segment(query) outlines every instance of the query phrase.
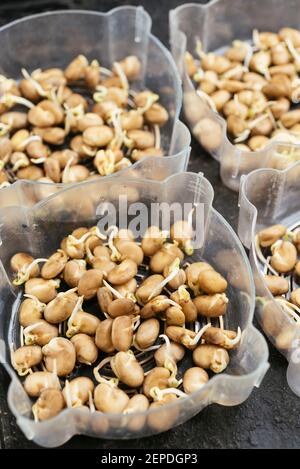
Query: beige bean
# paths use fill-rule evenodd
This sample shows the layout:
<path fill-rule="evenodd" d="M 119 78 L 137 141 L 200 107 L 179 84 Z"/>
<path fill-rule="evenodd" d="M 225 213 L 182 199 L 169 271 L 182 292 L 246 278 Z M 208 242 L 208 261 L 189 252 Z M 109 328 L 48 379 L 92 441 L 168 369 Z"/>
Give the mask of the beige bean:
<path fill-rule="evenodd" d="M 42 278 L 36 277 L 38 278 L 33 278 L 28 280 L 25 284 L 25 293 L 37 297 L 40 302 L 44 303 L 48 303 L 52 300 L 57 296 L 57 288 L 59 288 L 59 281 L 51 279 L 52 280 L 46 280 Z"/>
<path fill-rule="evenodd" d="M 223 276 L 217 272 L 213 270 L 205 270 L 201 272 L 200 273 L 198 278 L 200 289 L 203 291 L 208 294 L 223 293 L 224 293 L 228 286 L 227 282 Z"/>
<path fill-rule="evenodd" d="M 133 338 L 133 329 L 132 318 L 129 316 L 120 316 L 115 318 L 112 325 L 111 334 L 111 338 L 114 349 L 120 352 L 127 352 L 130 348 L 132 344 Z"/>
<path fill-rule="evenodd" d="M 58 331 L 57 327 L 46 322 L 45 320 L 41 319 L 40 321 L 29 326 L 24 329 L 25 345 L 38 345 L 42 347 L 49 343 L 50 341 L 58 336 Z"/>
<path fill-rule="evenodd" d="M 224 293 L 223 294 L 205 295 L 198 296 L 192 300 L 196 307 L 198 314 L 207 317 L 217 317 L 226 314 L 228 302 L 228 299 Z"/>
<path fill-rule="evenodd" d="M 128 386 L 133 388 L 137 388 L 141 386 L 144 380 L 144 372 L 142 366 L 139 364 L 134 355 L 131 351 L 126 352 L 120 351 L 111 359 L 111 367 L 114 373 L 120 381 Z"/>
<path fill-rule="evenodd" d="M 38 399 L 34 405 L 33 404 L 32 410 L 34 414 L 38 421 L 44 421 L 54 417 L 60 413 L 63 409 L 65 405 L 64 399 L 62 394 L 60 390 L 56 389 L 45 389 L 40 395 Z"/>
<path fill-rule="evenodd" d="M 61 181 L 61 173 L 60 166 L 58 160 L 55 159 L 51 157 L 48 157 L 46 161 L 44 163 L 44 169 L 46 177 L 50 178 L 53 182 L 58 183 Z"/>
<path fill-rule="evenodd" d="M 97 126 L 92 126 L 87 128 L 83 133 L 83 139 L 84 143 L 93 147 L 104 147 L 108 145 L 113 138 L 114 134 L 112 129 L 109 127 L 105 125 L 101 125 Z"/>
<path fill-rule="evenodd" d="M 188 394 L 192 394 L 200 389 L 208 382 L 209 378 L 208 374 L 207 373 L 203 368 L 197 367 L 192 367 L 187 370 L 184 374 L 183 379 L 183 384 L 184 392 Z"/>
<path fill-rule="evenodd" d="M 271 262 L 272 267 L 276 270 L 281 273 L 286 273 L 292 270 L 295 266 L 297 262 L 297 251 L 295 246 L 291 242 L 287 241 L 281 241 L 278 245 L 273 247 L 272 251 Z"/>
<path fill-rule="evenodd" d="M 100 383 L 95 389 L 94 394 L 94 400 L 96 409 L 102 412 L 117 413 L 122 413 L 128 404 L 129 402 L 129 398 L 126 393 L 117 387 L 109 384 L 104 383 Z"/>
<path fill-rule="evenodd" d="M 168 326 L 166 329 L 165 333 L 169 338 L 172 341 L 185 346 L 187 348 L 191 350 L 195 348 L 197 344 L 190 344 L 191 340 L 195 338 L 196 334 L 195 332 L 180 326 Z"/>
<path fill-rule="evenodd" d="M 42 352 L 44 356 L 44 360 L 47 371 L 51 372 L 55 372 L 59 376 L 66 376 L 72 372 L 75 366 L 76 358 L 76 354 L 75 349 L 71 341 L 65 338 L 61 337 L 55 337 L 42 348 Z"/>
<path fill-rule="evenodd" d="M 214 327 L 210 327 L 203 333 L 203 338 L 208 344 L 217 345 L 228 350 L 238 347 L 239 342 L 236 342 L 235 339 L 238 340 L 237 333 L 231 330 L 225 330 L 220 328 Z"/>
<path fill-rule="evenodd" d="M 155 367 L 146 375 L 144 380 L 143 387 L 143 393 L 148 399 L 151 398 L 150 392 L 153 387 L 157 387 L 160 389 L 165 389 L 170 386 L 169 385 L 168 381 L 170 377 L 170 371 L 167 369 L 163 367 Z"/>
<path fill-rule="evenodd" d="M 78 299 L 78 296 L 73 292 L 69 292 L 71 293 L 60 294 L 46 305 L 44 312 L 44 317 L 46 321 L 52 324 L 58 324 L 66 320 L 70 317 L 73 310 L 74 309 Z"/>
<path fill-rule="evenodd" d="M 12 363 L 13 367 L 17 370 L 19 374 L 22 374 L 28 370 L 28 369 L 38 365 L 42 360 L 42 350 L 40 346 L 36 345 L 29 345 L 25 346 L 21 346 L 12 353 Z"/>
<path fill-rule="evenodd" d="M 137 264 L 133 261 L 130 259 L 126 259 L 122 261 L 122 262 L 109 272 L 107 278 L 109 283 L 111 283 L 114 285 L 121 285 L 125 283 L 134 277 L 137 273 Z"/>
<path fill-rule="evenodd" d="M 64 268 L 63 275 L 64 280 L 67 284 L 69 287 L 73 288 L 78 286 L 79 281 L 84 273 L 86 272 L 86 263 L 84 260 L 80 259 L 73 259 L 69 261 L 68 261 L 65 266 Z"/>
<path fill-rule="evenodd" d="M 92 298 L 96 295 L 98 289 L 102 284 L 103 279 L 103 275 L 99 270 L 95 269 L 91 270 L 89 270 L 85 272 L 84 272 L 79 281 L 78 286 L 78 294 L 79 296 L 83 296 L 85 300 L 88 300 Z"/>
<path fill-rule="evenodd" d="M 185 325 L 185 321 L 186 319 L 182 309 L 172 306 L 167 309 L 165 314 L 167 327 L 168 326 L 183 326 Z"/>
<path fill-rule="evenodd" d="M 146 416 L 141 415 L 133 417 L 130 416 L 131 413 L 135 413 L 140 412 L 138 413 L 146 412 L 149 407 L 149 402 L 147 398 L 142 394 L 137 394 L 131 397 L 126 407 L 123 412 L 129 415 L 128 419 L 127 428 L 133 432 L 137 432 L 141 430 L 144 426 L 146 422 Z"/>
<path fill-rule="evenodd" d="M 114 350 L 114 346 L 112 342 L 112 331 L 113 319 L 109 318 L 102 321 L 100 322 L 96 330 L 95 341 L 96 344 L 99 349 L 104 352 L 108 353 L 112 353 Z"/>
<path fill-rule="evenodd" d="M 123 298 L 118 298 L 109 303 L 107 311 L 110 317 L 115 318 L 121 316 L 127 315 L 134 314 L 135 310 L 135 304 L 131 299 Z"/>
<path fill-rule="evenodd" d="M 176 343 L 171 341 L 170 345 L 166 344 L 161 345 L 155 352 L 154 357 L 157 367 L 163 367 L 165 364 L 167 360 L 172 360 L 171 361 L 176 363 L 182 360 L 185 354 L 185 350 L 184 347 L 179 344 Z"/>
<path fill-rule="evenodd" d="M 288 292 L 289 288 L 289 286 L 288 281 L 284 278 L 278 276 L 272 275 L 265 275 L 265 281 L 269 290 L 270 290 L 273 295 L 278 296 L 282 295 Z"/>
<path fill-rule="evenodd" d="M 145 256 L 149 257 L 154 255 L 155 253 L 159 251 L 163 244 L 166 238 L 166 235 L 156 226 L 151 226 L 147 228 L 146 232 L 145 232 L 142 240 L 141 247 L 145 255 Z"/>
<path fill-rule="evenodd" d="M 30 397 L 37 397 L 46 389 L 54 388 L 60 390 L 60 384 L 59 380 L 55 374 L 45 371 L 40 372 L 35 372 L 27 376 L 24 382 L 24 388 L 27 393 Z"/>
<path fill-rule="evenodd" d="M 12 257 L 10 261 L 10 266 L 13 272 L 17 273 L 18 272 L 22 270 L 24 270 L 35 260 L 32 256 L 27 253 L 22 252 L 18 252 L 20 253 L 17 253 L 13 256 Z M 35 265 L 30 269 L 29 274 L 29 278 L 37 277 L 39 274 L 40 270 L 38 265 Z"/>
<path fill-rule="evenodd" d="M 33 298 L 27 298 L 20 304 L 19 315 L 19 321 L 21 326 L 26 327 L 38 322 L 42 319 L 43 314 L 43 310 L 45 306 L 37 300 Z"/>
<path fill-rule="evenodd" d="M 146 349 L 152 346 L 156 341 L 158 337 L 160 328 L 160 324 L 158 320 L 154 318 L 150 318 L 141 323 L 137 330 L 135 337 L 135 341 L 140 349 Z"/>
<path fill-rule="evenodd" d="M 277 224 L 279 225 L 274 225 L 270 227 L 266 228 L 262 230 L 258 233 L 258 238 L 260 246 L 265 247 L 269 247 L 273 244 L 278 240 L 284 236 L 286 232 L 286 228 L 282 225 Z"/>
<path fill-rule="evenodd" d="M 76 356 L 76 361 L 85 364 L 90 365 L 96 361 L 98 357 L 98 350 L 96 346 L 93 338 L 86 334 L 79 333 L 71 338 L 71 342 L 75 348 Z"/>
<path fill-rule="evenodd" d="M 142 150 L 156 146 L 155 145 L 155 140 L 154 135 L 152 132 L 144 130 L 136 129 L 132 130 L 128 130 L 128 138 L 132 141 L 133 147 Z"/>
<path fill-rule="evenodd" d="M 229 362 L 229 357 L 228 352 L 224 349 L 214 345 L 208 345 L 199 345 L 193 352 L 193 360 L 196 365 L 200 367 L 205 369 L 209 369 L 215 373 L 220 373 L 225 370 Z"/>
<path fill-rule="evenodd" d="M 68 259 L 66 255 L 63 250 L 59 250 L 52 255 L 51 255 L 47 261 L 43 266 L 41 270 L 41 276 L 45 279 L 51 279 L 57 277 L 63 271 Z"/>
<path fill-rule="evenodd" d="M 79 377 L 75 378 L 68 382 L 65 386 L 62 392 L 66 403 L 68 407 L 77 408 L 82 406 L 88 402 L 90 393 L 93 393 L 94 389 L 94 385 L 93 381 L 89 378 L 84 376 Z"/>

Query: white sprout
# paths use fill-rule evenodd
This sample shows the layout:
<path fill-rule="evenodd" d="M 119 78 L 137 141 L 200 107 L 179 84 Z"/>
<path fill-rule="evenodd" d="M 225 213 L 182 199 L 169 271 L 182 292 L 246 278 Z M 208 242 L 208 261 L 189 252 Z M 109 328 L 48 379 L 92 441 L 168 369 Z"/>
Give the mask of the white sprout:
<path fill-rule="evenodd" d="M 24 346 L 24 327 L 22 326 L 20 326 L 20 342 L 21 346 Z"/>
<path fill-rule="evenodd" d="M 281 304 L 284 310 L 299 324 L 300 324 L 300 308 L 297 307 L 297 306 L 282 298 L 275 298 L 276 301 L 280 304 Z M 294 312 L 296 311 L 297 313 Z"/>
<path fill-rule="evenodd" d="M 69 175 L 69 171 L 71 166 L 74 159 L 73 155 L 71 158 L 69 158 L 63 172 L 62 177 L 62 182 L 64 183 L 68 182 L 67 180 Z"/>
<path fill-rule="evenodd" d="M 31 162 L 35 164 L 40 164 L 44 163 L 47 159 L 46 157 L 42 157 L 40 158 L 34 158 L 30 159 Z"/>
<path fill-rule="evenodd" d="M 223 316 L 219 316 L 218 318 L 219 320 L 219 324 L 221 329 L 224 330 L 224 320 Z"/>
<path fill-rule="evenodd" d="M 95 407 L 93 400 L 91 391 L 89 389 L 88 394 L 89 398 L 88 400 L 89 408 L 91 413 L 95 413 L 96 410 Z"/>
<path fill-rule="evenodd" d="M 194 338 L 191 338 L 191 337 L 187 335 L 185 338 L 187 344 L 190 346 L 196 345 L 200 340 L 203 335 L 207 329 L 208 329 L 212 326 L 209 324 L 207 324 L 201 328 L 197 333 Z"/>
<path fill-rule="evenodd" d="M 10 124 L 0 123 L 0 135 L 1 137 L 7 135 L 12 128 L 12 125 Z"/>
<path fill-rule="evenodd" d="M 78 327 L 75 327 L 73 323 L 73 321 L 75 317 L 79 311 L 82 311 L 82 306 L 84 298 L 83 296 L 80 296 L 77 301 L 75 306 L 69 318 L 67 323 L 68 329 L 66 333 L 66 336 L 69 338 L 76 334 Z"/>
<path fill-rule="evenodd" d="M 217 112 L 216 106 L 214 102 L 210 96 L 206 93 L 198 88 L 196 91 L 196 92 L 199 97 L 204 99 L 214 112 Z"/>
<path fill-rule="evenodd" d="M 111 286 L 107 281 L 103 279 L 103 283 L 105 286 L 115 297 L 120 299 L 125 298 L 124 295 L 123 295 Z"/>
<path fill-rule="evenodd" d="M 44 324 L 41 321 L 34 324 L 28 326 L 23 330 L 23 334 L 25 338 L 25 345 L 31 345 L 34 341 L 34 335 L 31 334 L 32 331 L 37 327 Z"/>
<path fill-rule="evenodd" d="M 143 352 L 148 352 L 153 350 L 157 350 L 161 345 L 156 345 L 150 346 L 147 348 L 142 349 L 142 348 L 139 347 L 136 341 L 136 337 L 134 334 L 133 341 L 133 345 L 138 351 Z"/>
<path fill-rule="evenodd" d="M 19 376 L 25 376 L 30 373 L 32 373 L 32 372 L 31 368 L 23 368 L 17 365 L 14 358 L 14 346 L 12 342 L 10 345 L 10 352 L 11 362 L 13 367 L 17 372 Z"/>
<path fill-rule="evenodd" d="M 161 145 L 161 136 L 160 129 L 159 125 L 155 124 L 153 127 L 154 131 L 155 143 L 155 147 L 156 149 L 160 149 Z"/>
<path fill-rule="evenodd" d="M 257 29 L 254 29 L 252 35 L 253 42 L 255 46 L 257 49 L 261 49 L 262 47 L 261 41 L 260 40 L 259 33 Z"/>
<path fill-rule="evenodd" d="M 0 184 L 0 189 L 3 189 L 11 186 L 11 183 L 7 181 L 4 181 L 4 182 Z"/>
<path fill-rule="evenodd" d="M 300 63 L 300 56 L 296 49 L 295 48 L 290 38 L 285 38 L 285 42 L 287 46 L 289 51 L 297 63 Z"/>
<path fill-rule="evenodd" d="M 229 346 L 234 346 L 240 342 L 242 334 L 241 329 L 242 328 L 238 327 L 237 332 L 236 338 L 232 339 L 226 337 L 225 342 L 226 345 Z"/>
<path fill-rule="evenodd" d="M 58 293 L 57 297 L 55 298 L 59 298 L 69 295 L 69 294 L 77 292 L 78 288 L 79 287 L 75 287 L 73 288 L 63 292 Z"/>
<path fill-rule="evenodd" d="M 31 135 L 22 142 L 21 143 L 18 148 L 21 150 L 25 148 L 29 143 L 36 141 L 42 141 L 41 137 L 38 135 Z"/>
<path fill-rule="evenodd" d="M 121 66 L 118 62 L 114 62 L 114 64 L 113 65 L 117 74 L 120 79 L 122 88 L 126 90 L 130 89 L 129 88 L 129 84 L 126 76 Z"/>
<path fill-rule="evenodd" d="M 77 106 L 70 108 L 65 104 L 64 105 L 66 117 L 65 120 L 65 133 L 66 135 L 70 132 L 72 124 L 77 122 L 77 120 L 84 116 L 84 109 L 82 104 L 78 104 Z"/>
<path fill-rule="evenodd" d="M 33 76 L 34 72 L 31 76 L 29 73 L 25 68 L 22 68 L 21 71 L 25 79 L 29 81 L 34 87 L 38 94 L 43 97 L 47 97 L 48 95 L 48 94 L 42 87 L 40 83 L 36 80 L 35 80 Z M 40 70 L 41 69 L 35 71 L 35 72 L 39 72 Z"/>
<path fill-rule="evenodd" d="M 46 304 L 41 302 L 36 296 L 29 294 L 26 294 L 22 295 L 26 298 L 28 298 L 34 300 L 37 306 L 40 310 L 40 311 L 44 311 L 45 307 L 46 309 Z"/>
<path fill-rule="evenodd" d="M 93 369 L 93 373 L 95 378 L 97 382 L 102 383 L 110 384 L 112 386 L 117 386 L 119 381 L 117 378 L 113 378 L 109 379 L 105 378 L 104 377 L 100 375 L 99 370 L 109 363 L 111 364 L 111 361 L 112 357 L 107 357 L 100 361 L 100 363 Z"/>
<path fill-rule="evenodd" d="M 178 397 L 180 398 L 184 398 L 188 397 L 187 394 L 180 390 L 176 388 L 169 388 L 161 390 L 159 387 L 153 387 L 150 391 L 150 396 L 152 397 L 154 401 L 159 401 L 163 400 L 164 396 L 168 394 L 174 394 Z"/>
<path fill-rule="evenodd" d="M 65 382 L 66 401 L 67 406 L 68 408 L 72 408 L 72 402 L 70 388 L 69 380 L 67 379 Z"/>
<path fill-rule="evenodd" d="M 96 90 L 93 95 L 93 100 L 97 103 L 102 102 L 103 100 L 106 96 L 108 92 L 108 88 L 102 85 L 97 85 L 96 88 Z"/>
<path fill-rule="evenodd" d="M 109 237 L 108 240 L 108 245 L 111 250 L 111 256 L 110 256 L 112 261 L 116 261 L 120 260 L 121 256 L 120 252 L 118 251 L 113 242 L 114 238 L 118 233 L 119 230 L 118 230 L 117 226 L 111 226 L 107 232 L 110 231 Z"/>
<path fill-rule="evenodd" d="M 149 301 L 158 294 L 158 292 L 162 290 L 172 279 L 174 279 L 180 270 L 179 263 L 180 265 L 180 259 L 178 258 L 177 257 L 169 267 L 169 275 L 160 283 L 156 286 L 148 298 L 148 302 Z"/>
<path fill-rule="evenodd" d="M 34 104 L 30 101 L 22 97 L 14 95 L 9 93 L 5 93 L 0 99 L 0 102 L 4 104 L 9 107 L 11 107 L 15 104 L 19 104 L 29 108 L 30 109 L 34 107 Z"/>
<path fill-rule="evenodd" d="M 45 258 L 38 258 L 33 261 L 28 265 L 25 264 L 17 273 L 17 276 L 15 280 L 14 278 L 13 284 L 17 286 L 21 285 L 27 281 L 29 279 L 32 268 L 36 265 L 41 262 L 46 262 L 49 260 Z"/>

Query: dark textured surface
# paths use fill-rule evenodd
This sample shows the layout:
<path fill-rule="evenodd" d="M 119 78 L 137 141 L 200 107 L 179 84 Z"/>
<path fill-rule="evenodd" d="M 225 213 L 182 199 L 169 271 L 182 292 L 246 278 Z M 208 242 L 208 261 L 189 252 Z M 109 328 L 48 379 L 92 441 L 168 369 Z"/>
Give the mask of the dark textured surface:
<path fill-rule="evenodd" d="M 289 389 L 286 383 L 286 361 L 270 345 L 270 359 L 271 367 L 259 389 L 255 389 L 247 401 L 240 406 L 227 408 L 215 405 L 211 405 L 188 422 L 164 434 L 144 439 L 127 441 L 108 441 L 76 436 L 61 448 L 87 448 L 106 449 L 129 448 L 159 449 L 194 448 L 300 448 L 300 435 L 299 400 Z M 65 0 L 7 1 L 1 0 L 0 5 L 0 20 L 1 24 L 25 15 L 60 8 L 81 8 L 105 11 L 128 2 L 109 0 Z M 203 172 L 212 184 L 215 190 L 214 205 L 234 228 L 236 229 L 238 209 L 237 204 L 238 196 L 223 186 L 218 176 L 218 164 L 205 154 L 194 141 L 189 170 Z M 7 406 L 6 397 L 9 380 L 4 370 L 0 367 L 0 448 L 37 448 L 37 445 L 27 441 L 18 428 Z M 168 32 L 168 10 L 179 5 L 182 1 L 166 0 L 137 1 L 131 0 L 132 5 L 143 4 L 153 19 L 153 32 L 167 44 Z"/>

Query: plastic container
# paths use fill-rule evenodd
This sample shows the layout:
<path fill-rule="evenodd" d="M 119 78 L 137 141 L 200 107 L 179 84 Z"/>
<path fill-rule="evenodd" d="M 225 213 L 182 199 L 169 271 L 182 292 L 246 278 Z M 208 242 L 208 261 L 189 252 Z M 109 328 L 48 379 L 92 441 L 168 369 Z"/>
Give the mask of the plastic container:
<path fill-rule="evenodd" d="M 268 273 L 263 264 L 256 255 L 255 242 L 255 234 L 262 229 L 278 223 L 290 228 L 297 227 L 300 223 L 300 189 L 299 185 L 300 163 L 296 163 L 293 167 L 282 171 L 270 169 L 255 170 L 242 179 L 240 193 L 240 208 L 238 234 L 243 243 L 250 251 L 250 261 L 253 271 L 257 297 L 256 306 L 256 315 L 265 333 L 278 350 L 285 356 L 289 363 L 287 370 L 287 376 L 288 384 L 295 393 L 300 397 L 300 327 L 280 306 L 268 289 L 264 280 L 263 273 Z M 297 287 L 295 283 L 291 279 L 291 286 Z"/>
<path fill-rule="evenodd" d="M 168 111 L 170 117 L 166 125 L 161 128 L 162 147 L 166 156 L 159 158 L 146 158 L 130 166 L 129 171 L 137 171 L 138 176 L 154 179 L 163 179 L 168 176 L 186 169 L 190 151 L 190 134 L 185 125 L 178 121 L 182 100 L 181 82 L 175 63 L 170 53 L 157 38 L 151 34 L 151 18 L 142 7 L 127 6 L 114 9 L 107 13 L 79 10 L 56 11 L 29 16 L 13 22 L 0 28 L 1 55 L 0 60 L 0 74 L 17 79 L 21 78 L 21 68 L 23 67 L 30 72 L 37 68 L 64 67 L 79 54 L 84 54 L 90 60 L 96 58 L 105 67 L 111 67 L 112 63 L 128 55 L 137 55 L 142 63 L 142 70 L 139 79 L 132 82 L 132 89 L 137 91 L 148 88 L 159 94 L 161 102 Z"/>
<path fill-rule="evenodd" d="M 19 200 L 15 206 L 3 207 L 0 211 L 1 239 L 0 254 L 0 333 L 2 360 L 11 378 L 8 394 L 9 406 L 24 434 L 30 439 L 41 445 L 51 447 L 61 445 L 74 435 L 79 433 L 108 439 L 135 438 L 165 431 L 189 419 L 210 403 L 216 403 L 226 406 L 238 405 L 247 399 L 254 386 L 259 386 L 268 368 L 268 351 L 266 341 L 252 324 L 255 298 L 253 280 L 247 256 L 235 233 L 223 218 L 212 206 L 213 190 L 207 179 L 194 173 L 180 173 L 161 182 L 119 177 L 112 180 L 91 181 L 63 190 L 31 207 L 28 198 L 27 185 L 20 181 L 6 190 Z M 120 193 L 127 195 L 128 203 L 142 201 L 149 210 L 152 203 L 179 203 L 183 210 L 183 204 L 202 204 L 203 221 L 200 228 L 203 232 L 203 240 L 192 256 L 192 261 L 206 259 L 220 272 L 226 276 L 228 283 L 229 310 L 224 318 L 226 327 L 236 329 L 239 325 L 242 330 L 242 339 L 238 348 L 232 351 L 230 363 L 225 372 L 215 376 L 201 389 L 189 397 L 155 410 L 143 413 L 122 415 L 97 413 L 87 414 L 81 410 L 67 409 L 51 420 L 37 423 L 31 419 L 31 403 L 10 363 L 8 343 L 19 344 L 19 331 L 17 311 L 21 294 L 12 286 L 9 260 L 16 250 L 26 250 L 34 256 L 48 255 L 57 248 L 57 242 L 76 227 L 94 225 L 99 219 L 99 202 L 110 202 L 117 208 L 118 197 Z M 179 369 L 180 374 L 188 364 L 185 359 Z M 141 425 L 136 432 L 133 427 L 138 418 Z"/>
<path fill-rule="evenodd" d="M 251 39 L 253 30 L 277 32 L 281 28 L 287 26 L 299 29 L 299 2 L 295 0 L 266 0 L 262 1 L 256 0 L 247 3 L 243 0 L 214 0 L 205 5 L 201 5 L 194 3 L 183 4 L 170 12 L 170 32 L 172 52 L 182 77 L 184 94 L 183 99 L 183 105 L 186 119 L 195 137 L 203 146 L 220 164 L 220 173 L 223 183 L 232 190 L 239 191 L 240 177 L 258 168 L 268 167 L 282 169 L 282 158 L 275 153 L 292 148 L 299 148 L 299 145 L 290 145 L 273 142 L 260 151 L 254 152 L 242 151 L 231 143 L 227 136 L 227 123 L 223 117 L 211 109 L 205 100 L 198 95 L 192 82 L 185 71 L 184 60 L 184 55 L 186 51 L 194 53 L 197 39 L 201 39 L 204 52 L 219 51 L 230 44 L 234 39 L 247 40 Z M 201 121 L 201 132 L 196 126 Z M 210 120 L 208 124 L 206 118 Z"/>

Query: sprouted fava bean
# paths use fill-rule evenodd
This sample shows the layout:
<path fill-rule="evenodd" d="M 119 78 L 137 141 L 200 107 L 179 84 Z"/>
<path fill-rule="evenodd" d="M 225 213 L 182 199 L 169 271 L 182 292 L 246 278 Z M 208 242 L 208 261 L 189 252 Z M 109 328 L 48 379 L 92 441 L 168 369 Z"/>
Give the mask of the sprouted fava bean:
<path fill-rule="evenodd" d="M 149 90 L 141 91 L 137 93 L 130 89 L 130 81 L 136 79 L 141 69 L 140 60 L 135 56 L 129 56 L 113 64 L 111 71 L 101 66 L 96 59 L 90 61 L 82 55 L 76 57 L 63 69 L 36 70 L 32 72 L 22 69 L 23 79 L 18 83 L 3 76 L 4 82 L 13 83 L 8 92 L 2 96 L 0 106 L 0 121 L 2 144 L 0 158 L 4 163 L 3 173 L 7 175 L 7 181 L 12 182 L 16 179 L 40 180 L 57 183 L 76 183 L 87 179 L 96 172 L 97 177 L 109 175 L 129 166 L 142 157 L 163 156 L 160 140 L 160 129 L 169 121 L 169 114 L 161 103 L 159 95 Z M 17 163 L 9 158 L 12 150 L 25 152 L 21 162 Z M 80 158 L 84 159 L 82 164 L 77 164 Z M 81 92 L 77 92 L 79 84 Z M 19 111 L 20 105 L 24 110 Z"/>
<path fill-rule="evenodd" d="M 252 42 L 233 40 L 232 45 L 226 49 L 224 55 L 203 52 L 201 41 L 197 41 L 195 51 L 187 52 L 185 58 L 186 71 L 194 83 L 198 95 L 214 110 L 220 113 L 227 122 L 227 134 L 232 143 L 244 151 L 260 151 L 272 142 L 281 141 L 288 143 L 299 143 L 299 129 L 292 130 L 294 125 L 299 122 L 299 52 L 295 45 L 300 34 L 298 30 L 286 27 L 275 33 L 253 30 Z M 216 137 L 217 133 L 221 131 L 218 125 L 212 142 L 205 130 L 203 116 L 199 116 L 198 122 L 193 118 L 195 134 L 206 148 L 211 151 L 219 147 L 221 143 L 221 136 Z M 285 167 L 299 159 L 300 154 L 293 149 L 283 150 L 279 149 L 277 153 L 284 160 L 281 164 Z M 210 127 L 217 124 L 210 120 Z"/>
<path fill-rule="evenodd" d="M 224 330 L 223 323 L 202 325 L 200 317 L 217 317 L 226 313 L 228 300 L 226 294 L 227 280 L 209 264 L 203 261 L 185 265 L 185 253 L 190 251 L 191 232 L 189 223 L 183 221 L 174 226 L 170 234 L 150 226 L 140 244 L 136 242 L 134 236 L 130 231 L 116 229 L 112 240 L 109 232 L 101 234 L 97 228 L 79 227 L 63 239 L 59 249 L 47 258 L 34 258 L 30 254 L 18 253 L 12 257 L 11 266 L 16 285 L 24 286 L 25 295 L 20 305 L 21 347 L 11 346 L 11 362 L 19 376 L 24 377 L 24 387 L 29 396 L 36 399 L 32 409 L 34 418 L 41 421 L 54 417 L 65 408 L 85 407 L 86 410 L 129 414 L 135 411 L 158 407 L 194 392 L 207 382 L 205 368 L 219 374 L 229 362 L 229 350 L 239 346 L 241 331 Z M 194 354 L 194 367 L 185 369 L 184 380 L 179 379 L 178 367 L 187 350 Z M 113 262 L 113 268 L 107 272 L 99 270 L 97 262 Z M 129 422 L 133 431 L 146 424 L 146 418 Z M 149 360 L 143 361 L 143 354 L 153 351 L 154 363 L 149 367 Z M 91 379 L 81 374 L 81 368 L 91 369 Z M 148 273 L 142 277 L 138 273 L 140 268 Z M 151 425 L 159 426 L 154 420 Z M 154 271 L 151 266 L 154 257 Z M 133 398 L 129 391 L 136 393 Z"/>

